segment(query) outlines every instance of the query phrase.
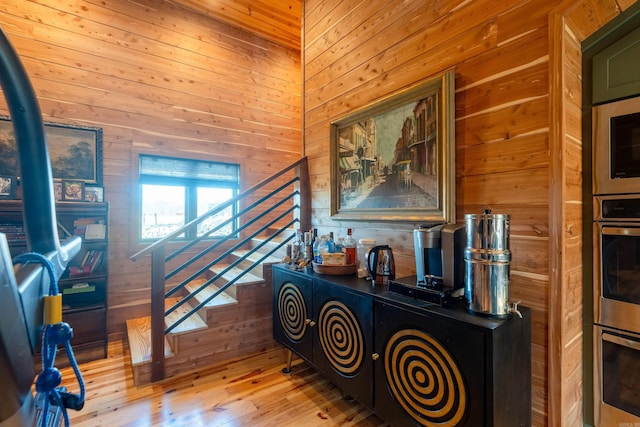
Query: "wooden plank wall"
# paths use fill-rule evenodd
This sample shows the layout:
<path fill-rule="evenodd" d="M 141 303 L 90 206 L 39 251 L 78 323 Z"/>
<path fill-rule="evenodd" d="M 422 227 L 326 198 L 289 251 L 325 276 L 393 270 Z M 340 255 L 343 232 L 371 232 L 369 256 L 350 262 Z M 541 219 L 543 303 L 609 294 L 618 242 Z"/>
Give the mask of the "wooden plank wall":
<path fill-rule="evenodd" d="M 286 48 L 162 0 L 127 1 L 73 0 L 62 2 L 30 1 L 4 1 L 0 5 L 0 24 L 21 57 L 34 86 L 45 120 L 101 127 L 104 132 L 104 176 L 105 198 L 110 204 L 109 303 L 109 332 L 112 338 L 122 337 L 126 319 L 149 314 L 149 261 L 130 262 L 129 256 L 142 248 L 136 242 L 135 222 L 137 157 L 139 152 L 240 163 L 242 187 L 247 188 L 301 157 L 301 65 L 299 49 Z M 0 114 L 7 114 L 4 97 L 0 97 Z"/>
<path fill-rule="evenodd" d="M 582 218 L 583 203 L 591 203 L 590 199 L 582 201 L 591 184 L 589 175 L 583 176 L 583 162 L 590 163 L 591 159 L 585 155 L 592 151 L 586 148 L 592 141 L 582 139 L 582 117 L 591 112 L 582 110 L 582 85 L 591 83 L 582 81 L 582 55 L 581 42 L 633 4 L 635 0 L 606 1 L 589 1 L 577 2 L 565 1 L 552 11 L 550 18 L 550 39 L 554 41 L 550 53 L 550 69 L 555 77 L 551 83 L 551 99 L 552 119 L 550 128 L 551 138 L 556 144 L 552 151 L 556 160 L 552 180 L 556 187 L 555 192 L 562 192 L 561 203 L 557 203 L 551 217 L 559 219 L 551 227 L 557 237 L 549 250 L 564 254 L 563 258 L 557 257 L 552 265 L 552 287 L 550 300 L 559 302 L 550 308 L 549 323 L 557 326 L 550 329 L 549 345 L 549 378 L 561 378 L 557 382 L 550 381 L 549 398 L 549 425 L 576 426 L 589 425 L 593 422 L 592 405 L 592 368 L 590 355 L 591 351 L 592 320 L 590 299 L 583 301 L 584 296 L 591 295 L 591 280 L 582 283 L 582 278 L 585 273 L 583 259 L 592 257 L 582 252 L 583 242 L 593 237 L 589 234 L 583 237 L 577 230 L 583 229 L 583 222 L 590 222 L 591 218 Z"/>
<path fill-rule="evenodd" d="M 234 26 L 238 26 L 283 46 L 299 50 L 301 38 L 302 0 L 218 0 L 211 2 L 199 0 L 167 0 Z"/>
<path fill-rule="evenodd" d="M 347 227 L 354 227 L 355 238 L 372 237 L 393 247 L 399 276 L 415 274 L 412 234 L 414 223 L 350 222 L 330 219 L 330 123 L 358 108 L 453 67 L 456 74 L 456 200 L 457 220 L 462 221 L 465 213 L 477 213 L 486 207 L 511 215 L 511 297 L 532 309 L 533 328 L 532 341 L 533 425 L 582 425 L 582 256 L 581 252 L 582 154 L 580 127 L 580 41 L 632 4 L 628 1 L 565 1 L 537 0 L 508 2 L 449 0 L 390 1 L 382 3 L 371 0 L 339 3 L 321 0 L 306 0 L 304 13 L 305 153 L 309 157 L 313 186 L 313 222 L 322 233 L 332 231 L 343 236 Z M 570 23 L 557 35 L 555 25 L 550 29 L 551 11 L 563 21 L 565 13 Z M 550 82 L 550 73 L 561 73 L 560 81 Z M 550 37 L 559 36 L 558 45 L 551 46 Z M 549 54 L 558 55 L 551 64 Z"/>

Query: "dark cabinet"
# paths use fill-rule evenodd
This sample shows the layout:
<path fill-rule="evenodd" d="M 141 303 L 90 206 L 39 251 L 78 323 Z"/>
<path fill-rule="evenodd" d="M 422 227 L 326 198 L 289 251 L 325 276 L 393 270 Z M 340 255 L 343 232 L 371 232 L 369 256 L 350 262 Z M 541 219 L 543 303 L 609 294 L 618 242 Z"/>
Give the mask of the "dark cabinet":
<path fill-rule="evenodd" d="M 372 356 L 373 352 L 372 315 L 372 297 L 359 294 L 333 283 L 314 279 L 313 306 L 313 317 L 316 323 L 313 335 L 314 358 L 313 363 L 325 376 L 345 393 L 364 404 L 373 405 Z"/>
<path fill-rule="evenodd" d="M 632 96 L 640 95 L 640 78 L 637 65 L 640 54 L 640 28 L 637 28 L 593 57 L 593 103 L 598 104 Z"/>
<path fill-rule="evenodd" d="M 371 300 L 334 284 L 317 279 L 312 279 L 276 268 L 273 275 L 274 303 L 273 328 L 274 338 L 318 369 L 345 393 L 363 403 L 372 405 L 372 361 L 371 357 L 373 346 L 372 331 L 372 309 Z"/>
<path fill-rule="evenodd" d="M 274 338 L 310 363 L 346 394 L 373 408 L 378 415 L 396 426 L 531 426 L 531 327 L 530 310 L 522 306 L 522 317 L 493 318 L 471 314 L 461 307 L 446 308 L 392 292 L 384 286 L 373 286 L 367 281 L 349 276 L 333 277 L 289 270 L 284 266 L 274 266 Z"/>
<path fill-rule="evenodd" d="M 312 339 L 310 331 L 314 323 L 311 319 L 312 311 L 312 280 L 309 278 L 297 276 L 282 270 L 274 270 L 273 275 L 273 333 L 275 339 L 304 359 L 309 362 L 313 362 Z"/>
<path fill-rule="evenodd" d="M 62 295 L 63 313 L 63 321 L 69 324 L 73 330 L 72 346 L 77 360 L 83 362 L 107 356 L 107 328 L 108 250 L 108 203 L 58 202 L 56 206 L 56 215 L 58 223 L 58 233 L 61 240 L 76 236 L 83 238 L 80 250 L 70 261 L 65 271 L 59 279 L 58 284 L 59 291 Z M 0 205 L 0 231 L 6 235 L 10 250 L 13 257 L 27 250 L 22 214 L 22 203 L 18 200 L 1 200 Z M 63 367 L 67 362 L 67 357 L 60 357 L 58 365 Z"/>
<path fill-rule="evenodd" d="M 523 311 L 524 319 L 513 317 L 499 322 L 465 313 L 453 316 L 389 301 L 375 301 L 375 352 L 380 356 L 375 365 L 375 409 L 380 416 L 400 426 L 440 425 L 453 426 L 529 426 L 531 418 L 530 318 L 528 309 Z"/>

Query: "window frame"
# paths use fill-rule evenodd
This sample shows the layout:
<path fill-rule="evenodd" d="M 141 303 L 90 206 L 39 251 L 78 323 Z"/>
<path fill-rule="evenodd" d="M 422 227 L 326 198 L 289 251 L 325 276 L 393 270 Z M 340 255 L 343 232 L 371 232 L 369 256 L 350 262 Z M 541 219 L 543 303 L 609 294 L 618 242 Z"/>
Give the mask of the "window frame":
<path fill-rule="evenodd" d="M 209 160 L 151 154 L 139 153 L 137 157 L 138 174 L 137 179 L 137 186 L 136 221 L 137 225 L 136 240 L 138 244 L 150 244 L 163 238 L 142 238 L 143 217 L 142 219 L 143 185 L 169 185 L 185 188 L 184 212 L 185 216 L 185 222 L 182 226 L 197 218 L 197 206 L 198 202 L 197 195 L 198 188 L 223 188 L 232 190 L 232 198 L 240 194 L 240 176 L 241 168 L 239 164 Z M 191 162 L 199 162 L 233 166 L 236 170 L 237 176 L 234 182 L 218 180 L 212 180 L 197 178 L 162 176 L 142 173 L 140 166 L 141 157 L 162 158 L 172 160 Z M 227 235 L 213 235 L 203 238 L 209 240 L 229 238 L 237 235 L 238 223 L 237 218 L 232 224 L 232 232 Z M 197 227 L 192 227 L 183 236 L 177 237 L 173 241 L 189 241 L 197 238 Z M 232 216 L 238 215 L 239 203 L 232 204 Z"/>

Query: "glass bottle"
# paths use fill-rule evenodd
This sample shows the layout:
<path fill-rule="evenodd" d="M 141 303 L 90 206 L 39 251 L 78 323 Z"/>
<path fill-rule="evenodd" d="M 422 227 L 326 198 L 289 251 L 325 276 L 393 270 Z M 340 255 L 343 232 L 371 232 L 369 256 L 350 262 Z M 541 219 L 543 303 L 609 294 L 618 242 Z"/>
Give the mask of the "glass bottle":
<path fill-rule="evenodd" d="M 302 257 L 302 253 L 301 251 L 303 248 L 302 243 L 302 236 L 301 231 L 300 229 L 296 229 L 296 233 L 293 244 L 292 245 L 292 255 L 291 257 L 293 262 L 296 263 L 300 261 Z"/>
<path fill-rule="evenodd" d="M 313 250 L 313 261 L 317 263 L 321 262 L 320 261 L 319 248 L 320 239 L 317 234 L 317 229 L 314 229 L 314 235 L 315 233 L 312 252 Z"/>
<path fill-rule="evenodd" d="M 333 252 L 336 253 L 341 253 L 343 252 L 344 242 L 344 238 L 342 237 L 338 237 L 335 242 L 334 245 Z"/>
<path fill-rule="evenodd" d="M 355 264 L 357 260 L 357 245 L 355 240 L 352 235 L 352 229 L 348 227 L 347 232 L 347 237 L 344 241 L 343 246 L 343 252 L 345 252 L 347 256 L 347 264 Z"/>
<path fill-rule="evenodd" d="M 318 259 L 316 259 L 316 263 L 321 264 L 322 264 L 322 260 L 323 254 L 328 253 L 329 253 L 329 247 L 328 240 L 326 235 L 322 235 L 318 246 Z"/>

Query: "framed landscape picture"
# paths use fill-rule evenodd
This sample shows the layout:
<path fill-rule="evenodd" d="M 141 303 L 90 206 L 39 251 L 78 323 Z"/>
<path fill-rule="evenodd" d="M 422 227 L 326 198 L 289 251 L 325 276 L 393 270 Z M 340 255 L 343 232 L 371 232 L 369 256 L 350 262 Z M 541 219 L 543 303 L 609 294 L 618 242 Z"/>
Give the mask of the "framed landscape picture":
<path fill-rule="evenodd" d="M 45 122 L 44 126 L 48 149 L 51 160 L 52 174 L 54 179 L 61 180 L 76 180 L 89 184 L 102 185 L 102 129 L 100 128 Z M 0 116 L 0 150 L 3 154 L 0 158 L 0 175 L 15 176 L 20 176 L 16 143 L 13 125 L 9 117 Z"/>

